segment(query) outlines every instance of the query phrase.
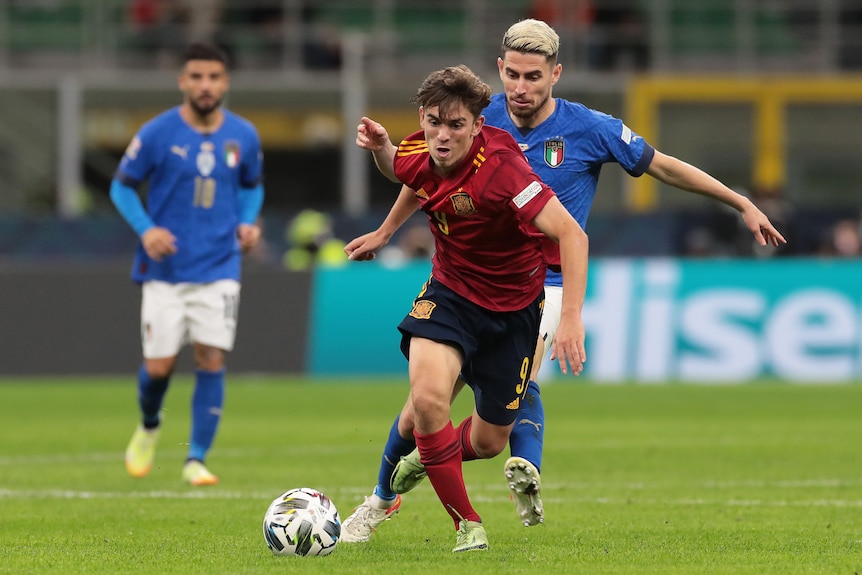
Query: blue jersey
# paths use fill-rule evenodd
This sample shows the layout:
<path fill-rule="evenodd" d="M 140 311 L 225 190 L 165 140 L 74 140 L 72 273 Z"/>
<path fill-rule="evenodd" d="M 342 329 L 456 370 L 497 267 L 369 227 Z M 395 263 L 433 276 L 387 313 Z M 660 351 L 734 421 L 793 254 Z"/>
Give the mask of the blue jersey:
<path fill-rule="evenodd" d="M 260 182 L 262 171 L 262 155 L 258 134 L 253 125 L 241 117 L 225 109 L 223 125 L 214 133 L 204 134 L 191 127 L 181 118 L 178 105 L 144 124 L 128 147 L 115 175 L 116 180 L 135 189 L 144 181 L 149 182 L 146 198 L 147 211 L 157 226 L 167 228 L 176 238 L 177 253 L 158 262 L 149 258 L 139 243 L 131 276 L 134 281 L 160 280 L 172 283 L 186 282 L 206 283 L 222 279 L 240 279 L 241 253 L 236 233 L 240 212 L 238 194 L 241 189 L 255 188 Z"/>
<path fill-rule="evenodd" d="M 611 162 L 619 163 L 629 174 L 636 177 L 642 175 L 652 160 L 655 151 L 643 138 L 634 133 L 617 118 L 589 108 L 581 104 L 557 98 L 554 113 L 536 128 L 522 130 L 514 125 L 507 111 L 505 93 L 494 94 L 490 105 L 483 112 L 488 125 L 504 129 L 512 134 L 534 170 L 546 184 L 552 188 L 561 202 L 584 229 L 595 194 L 602 165 Z M 561 273 L 549 269 L 546 274 L 545 285 L 562 286 Z"/>

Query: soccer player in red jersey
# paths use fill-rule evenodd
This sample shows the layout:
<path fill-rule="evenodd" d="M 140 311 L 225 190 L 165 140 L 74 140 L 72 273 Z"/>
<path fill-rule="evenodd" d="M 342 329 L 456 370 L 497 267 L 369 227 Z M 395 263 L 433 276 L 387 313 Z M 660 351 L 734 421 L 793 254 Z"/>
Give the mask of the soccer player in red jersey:
<path fill-rule="evenodd" d="M 528 19 L 514 24 L 504 33 L 498 67 L 504 91 L 492 97 L 490 106 L 483 110 L 485 125 L 503 128 L 512 135 L 538 175 L 553 188 L 558 198 L 581 226 L 585 228 L 603 163 L 616 162 L 635 178 L 646 173 L 671 186 L 718 200 L 739 211 L 743 221 L 760 245 L 785 243 L 785 239 L 753 203 L 701 170 L 656 150 L 618 119 L 562 98 L 553 98 L 552 89 L 559 79 L 562 67 L 558 61 L 559 35 L 544 22 Z M 559 315 L 563 279 L 555 269 L 548 269 L 545 281 L 545 298 L 538 342 L 527 391 L 521 400 L 521 411 L 510 435 L 511 456 L 505 463 L 504 472 L 517 513 L 526 527 L 544 522 L 544 512 L 540 491 L 540 475 L 544 428 L 544 413 L 537 377 L 542 360 L 552 347 Z M 413 449 L 412 418 L 408 405 L 393 425 L 380 465 L 375 493 L 384 502 L 412 489 L 426 477 L 417 449 Z M 395 205 L 374 236 L 387 241 L 418 207 L 409 194 L 405 203 Z M 374 135 L 376 128 L 360 126 L 359 141 Z"/>
<path fill-rule="evenodd" d="M 485 126 L 481 112 L 490 102 L 491 88 L 463 65 L 437 71 L 428 76 L 415 95 L 422 130 L 409 136 L 396 149 L 382 126 L 365 117 L 358 128 L 357 145 L 371 151 L 382 174 L 404 185 L 387 220 L 420 209 L 426 213 L 436 242 L 431 275 L 398 328 L 402 333 L 402 351 L 409 360 L 410 394 L 402 414 L 406 431 L 411 429 L 426 473 L 443 505 L 456 524 L 457 542 L 454 551 L 487 549 L 487 537 L 480 518 L 468 499 L 462 473 L 462 460 L 493 457 L 505 448 L 529 379 L 541 313 L 545 268 L 558 260 L 565 283 L 561 319 L 552 350 L 564 373 L 579 374 L 586 359 L 581 311 L 586 285 L 588 242 L 583 230 L 531 168 L 509 132 Z M 399 510 L 400 497 L 377 489 L 343 524 L 342 541 L 366 541 L 378 525 Z M 475 391 L 475 410 L 455 429 L 450 419 L 450 401 L 462 372 Z M 344 249 L 352 260 L 368 260 L 389 240 L 384 225 L 350 242 Z M 398 419 L 391 432 L 398 434 Z"/>

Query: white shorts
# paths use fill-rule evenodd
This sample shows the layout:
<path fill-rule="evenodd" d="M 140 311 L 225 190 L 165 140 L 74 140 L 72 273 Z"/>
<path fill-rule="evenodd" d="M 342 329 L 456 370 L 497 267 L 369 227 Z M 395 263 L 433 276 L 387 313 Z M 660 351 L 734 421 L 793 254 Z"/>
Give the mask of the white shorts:
<path fill-rule="evenodd" d="M 539 333 L 544 347 L 542 356 L 543 360 L 547 358 L 555 337 L 556 332 L 559 326 L 561 314 L 563 288 L 556 286 L 544 286 L 545 300 L 540 325 Z"/>
<path fill-rule="evenodd" d="M 143 356 L 149 359 L 175 357 L 186 342 L 198 343 L 231 352 L 234 345 L 239 305 L 240 285 L 238 281 L 228 279 L 205 284 L 187 283 L 174 284 L 158 281 L 146 281 L 142 287 L 141 328 Z"/>

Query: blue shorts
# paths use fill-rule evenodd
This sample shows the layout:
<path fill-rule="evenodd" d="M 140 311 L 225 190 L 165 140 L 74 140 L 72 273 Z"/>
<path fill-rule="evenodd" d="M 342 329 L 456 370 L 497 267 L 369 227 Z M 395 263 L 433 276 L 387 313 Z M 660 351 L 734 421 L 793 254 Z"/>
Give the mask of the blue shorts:
<path fill-rule="evenodd" d="M 477 412 L 483 420 L 496 425 L 508 425 L 514 421 L 526 391 L 538 337 L 544 292 L 542 291 L 530 305 L 518 311 L 504 312 L 490 311 L 469 301 L 432 278 L 425 285 L 415 300 L 411 311 L 397 327 L 402 334 L 401 349 L 408 361 L 410 340 L 413 335 L 458 347 L 463 356 L 462 374 L 474 392 Z"/>

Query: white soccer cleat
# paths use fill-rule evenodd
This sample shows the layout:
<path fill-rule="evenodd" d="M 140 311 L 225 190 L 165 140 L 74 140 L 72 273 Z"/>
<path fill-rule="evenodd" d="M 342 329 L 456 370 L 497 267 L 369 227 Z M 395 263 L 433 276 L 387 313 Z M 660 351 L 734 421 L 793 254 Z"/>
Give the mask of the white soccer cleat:
<path fill-rule="evenodd" d="M 350 543 L 366 542 L 379 525 L 389 519 L 399 511 L 402 501 L 401 496 L 397 495 L 391 506 L 387 508 L 374 507 L 370 502 L 373 496 L 365 498 L 364 503 L 357 507 L 352 514 L 342 522 L 340 541 Z"/>
<path fill-rule="evenodd" d="M 518 457 L 510 457 L 506 462 L 504 468 L 504 474 L 519 516 L 526 527 L 543 523 L 543 506 L 540 494 L 540 485 L 541 481 L 539 473 L 536 467 L 526 459 Z"/>

